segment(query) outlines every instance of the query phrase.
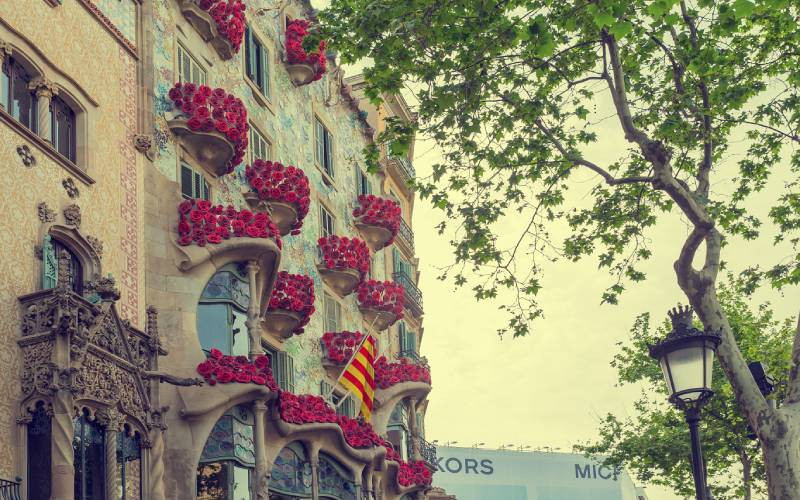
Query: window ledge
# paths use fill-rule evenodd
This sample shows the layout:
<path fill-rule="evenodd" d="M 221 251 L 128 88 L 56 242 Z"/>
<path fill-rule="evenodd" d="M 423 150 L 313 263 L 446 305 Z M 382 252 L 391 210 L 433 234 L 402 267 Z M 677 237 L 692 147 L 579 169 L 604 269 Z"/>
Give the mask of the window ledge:
<path fill-rule="evenodd" d="M 87 174 L 84 170 L 53 148 L 53 146 L 9 115 L 4 109 L 0 108 L 0 122 L 4 122 L 12 129 L 29 141 L 50 158 L 60 165 L 71 174 L 87 185 L 95 184 L 95 180 Z"/>
<path fill-rule="evenodd" d="M 315 162 L 315 166 L 322 176 L 324 183 L 330 188 L 337 191 L 339 190 L 336 187 L 335 181 L 319 164 Z"/>
<path fill-rule="evenodd" d="M 251 89 L 255 100 L 263 107 L 267 108 L 274 116 L 275 112 L 270 98 L 263 94 L 261 90 L 258 87 L 249 77 L 245 75 L 244 78 L 245 81 Z"/>

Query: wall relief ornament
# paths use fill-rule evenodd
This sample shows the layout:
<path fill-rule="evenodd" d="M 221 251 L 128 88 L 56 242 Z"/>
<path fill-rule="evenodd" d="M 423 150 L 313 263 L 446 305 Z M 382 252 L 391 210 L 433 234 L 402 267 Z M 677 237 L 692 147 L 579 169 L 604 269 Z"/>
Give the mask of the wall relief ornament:
<path fill-rule="evenodd" d="M 66 225 L 73 226 L 75 229 L 79 229 L 81 224 L 81 214 L 80 207 L 76 204 L 69 204 L 63 211 L 64 220 Z"/>
<path fill-rule="evenodd" d="M 16 150 L 24 166 L 30 168 L 34 167 L 37 162 L 28 145 L 18 145 Z"/>
<path fill-rule="evenodd" d="M 103 250 L 103 245 L 102 241 L 95 237 L 91 236 L 86 236 L 87 241 L 94 251 L 99 258 L 102 258 Z"/>
<path fill-rule="evenodd" d="M 155 156 L 155 151 L 153 147 L 154 141 L 153 136 L 144 134 L 137 134 L 133 136 L 133 144 L 135 149 L 141 153 L 144 154 L 147 159 L 154 162 Z"/>
<path fill-rule="evenodd" d="M 49 223 L 55 221 L 55 211 L 49 208 L 46 202 L 41 202 L 37 204 L 37 212 L 39 220 L 43 223 Z"/>
<path fill-rule="evenodd" d="M 81 194 L 74 180 L 70 177 L 63 179 L 62 182 L 62 186 L 64 187 L 67 194 L 71 199 L 77 198 Z"/>

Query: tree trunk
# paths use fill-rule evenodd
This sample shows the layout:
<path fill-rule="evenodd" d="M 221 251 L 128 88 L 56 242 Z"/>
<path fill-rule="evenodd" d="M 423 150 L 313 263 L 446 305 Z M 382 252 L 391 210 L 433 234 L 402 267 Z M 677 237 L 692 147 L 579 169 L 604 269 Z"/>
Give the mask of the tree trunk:
<path fill-rule="evenodd" d="M 743 477 L 744 495 L 743 500 L 751 500 L 752 488 L 751 465 L 751 461 L 744 450 L 740 448 L 739 450 L 740 460 L 742 464 L 743 470 Z"/>
<path fill-rule="evenodd" d="M 797 411 L 778 409 L 774 417 L 763 423 L 761 428 L 756 431 L 762 446 L 768 486 L 769 498 L 777 500 L 793 500 L 800 499 L 800 415 Z"/>

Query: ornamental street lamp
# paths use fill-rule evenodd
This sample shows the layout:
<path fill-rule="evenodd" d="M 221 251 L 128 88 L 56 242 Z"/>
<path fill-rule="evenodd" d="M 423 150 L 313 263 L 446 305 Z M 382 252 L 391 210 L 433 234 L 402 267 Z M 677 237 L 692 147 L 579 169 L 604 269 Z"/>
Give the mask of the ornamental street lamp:
<path fill-rule="evenodd" d="M 711 387 L 714 353 L 721 340 L 721 334 L 717 332 L 699 330 L 693 326 L 692 320 L 693 312 L 691 308 L 679 306 L 668 313 L 672 323 L 672 331 L 663 339 L 655 345 L 649 346 L 650 356 L 659 361 L 670 393 L 669 401 L 678 408 L 684 411 L 686 421 L 689 426 L 692 446 L 692 464 L 697 500 L 706 500 L 705 470 L 699 438 L 698 426 L 701 416 L 701 408 L 713 394 Z"/>

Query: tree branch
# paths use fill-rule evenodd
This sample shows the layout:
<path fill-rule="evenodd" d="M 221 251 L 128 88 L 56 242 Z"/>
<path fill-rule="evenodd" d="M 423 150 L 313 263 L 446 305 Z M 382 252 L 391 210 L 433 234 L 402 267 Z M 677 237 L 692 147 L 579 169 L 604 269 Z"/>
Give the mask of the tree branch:
<path fill-rule="evenodd" d="M 611 76 L 606 73 L 605 78 L 611 91 L 613 101 L 627 141 L 634 142 L 644 149 L 649 141 L 648 137 L 634 125 L 628 101 L 627 96 L 619 53 L 618 45 L 613 35 L 608 34 L 605 28 L 602 33 L 604 46 L 608 48 L 608 57 L 610 61 L 613 77 L 613 81 Z"/>
<path fill-rule="evenodd" d="M 787 394 L 783 404 L 787 405 L 800 403 L 800 315 L 798 315 L 798 321 L 794 337 L 792 354 L 789 377 L 787 385 Z"/>

